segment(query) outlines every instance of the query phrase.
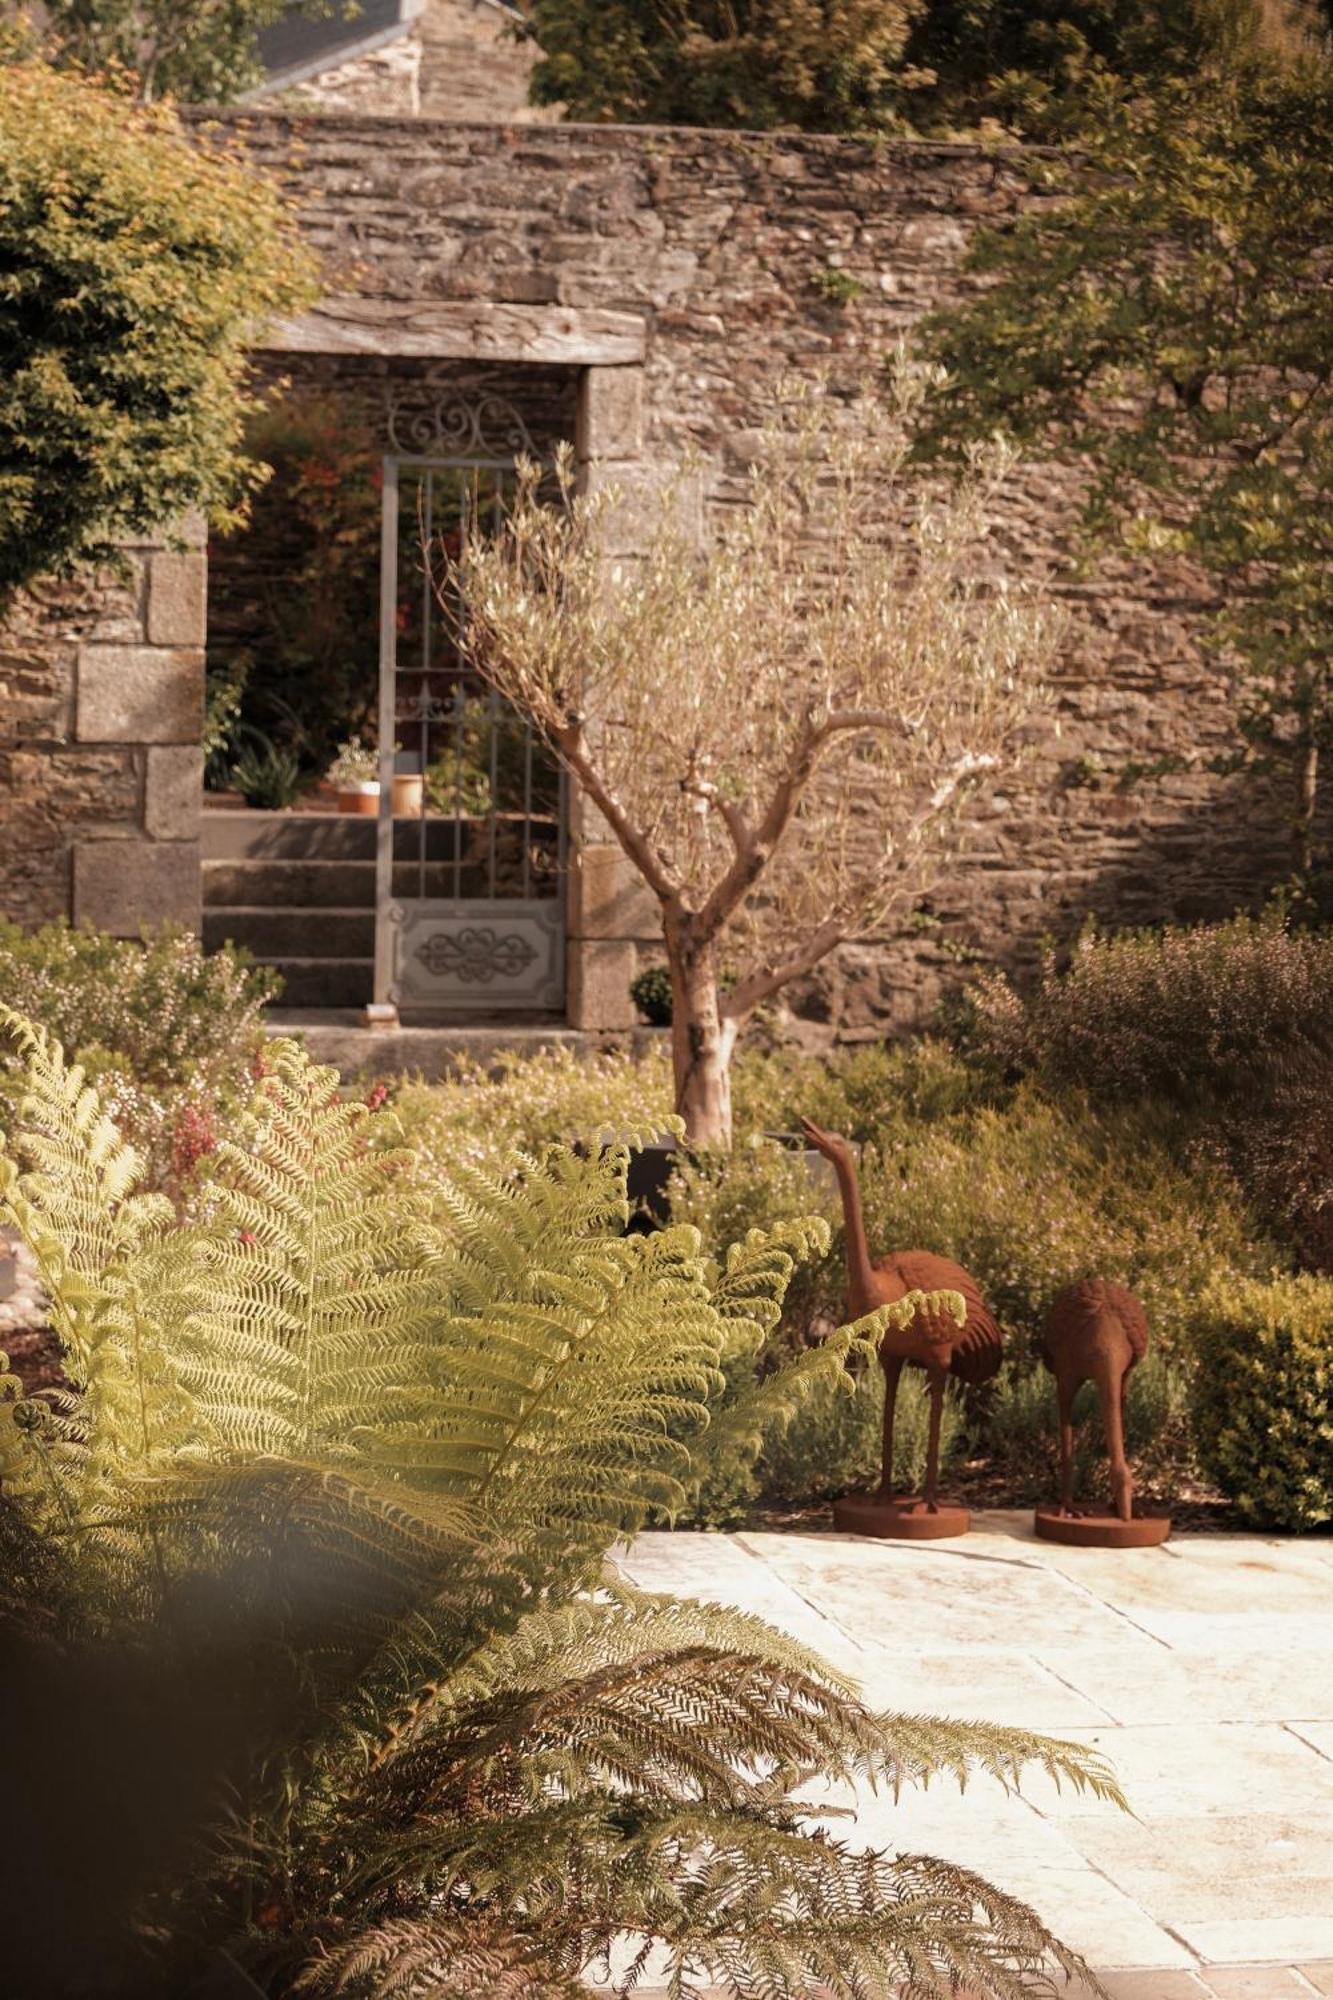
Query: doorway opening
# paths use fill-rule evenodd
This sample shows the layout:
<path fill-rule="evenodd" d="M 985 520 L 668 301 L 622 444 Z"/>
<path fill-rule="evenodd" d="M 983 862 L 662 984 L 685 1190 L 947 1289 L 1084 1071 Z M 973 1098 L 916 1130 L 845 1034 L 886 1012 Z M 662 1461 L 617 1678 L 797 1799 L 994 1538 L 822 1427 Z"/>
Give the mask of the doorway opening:
<path fill-rule="evenodd" d="M 423 556 L 422 535 L 454 545 L 471 520 L 490 526 L 522 454 L 544 461 L 576 427 L 576 369 L 315 354 L 283 357 L 251 445 L 272 470 L 245 531 L 210 547 L 208 732 L 203 847 L 204 937 L 211 947 L 230 939 L 283 976 L 283 1011 L 360 1009 L 373 1000 L 391 1001 L 417 1019 L 487 1022 L 510 1015 L 549 1019 L 562 1013 L 567 802 L 562 774 L 534 735 L 500 703 L 460 652 L 455 623 L 436 600 Z"/>

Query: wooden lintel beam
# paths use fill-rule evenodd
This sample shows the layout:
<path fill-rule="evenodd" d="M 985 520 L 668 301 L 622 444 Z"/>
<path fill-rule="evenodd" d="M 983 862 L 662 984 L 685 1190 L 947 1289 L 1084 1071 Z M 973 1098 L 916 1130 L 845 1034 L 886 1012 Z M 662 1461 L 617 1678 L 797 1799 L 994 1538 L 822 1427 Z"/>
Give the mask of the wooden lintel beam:
<path fill-rule="evenodd" d="M 632 313 L 514 305 L 484 301 L 430 302 L 351 297 L 327 298 L 299 317 L 275 323 L 257 345 L 275 352 L 517 362 L 578 366 L 618 366 L 642 363 L 645 351 L 645 323 Z"/>

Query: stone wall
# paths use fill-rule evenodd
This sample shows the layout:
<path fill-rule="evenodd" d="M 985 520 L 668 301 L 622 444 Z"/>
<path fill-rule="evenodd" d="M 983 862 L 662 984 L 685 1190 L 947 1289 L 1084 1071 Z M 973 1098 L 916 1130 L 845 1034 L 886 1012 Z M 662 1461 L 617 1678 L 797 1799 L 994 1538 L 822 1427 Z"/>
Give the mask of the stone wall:
<path fill-rule="evenodd" d="M 297 195 L 307 237 L 327 257 L 331 288 L 386 300 L 494 301 L 637 313 L 646 327 L 644 478 L 689 448 L 704 455 L 711 504 L 725 505 L 741 491 L 746 435 L 763 416 L 771 382 L 781 370 L 858 369 L 924 313 L 964 293 L 958 262 L 974 229 L 1013 216 L 1030 194 L 1004 154 L 974 146 L 567 126 L 540 129 L 269 117 L 242 121 L 251 152 Z M 978 956 L 1022 967 L 1046 934 L 1069 935 L 1089 912 L 1129 923 L 1217 915 L 1258 898 L 1285 867 L 1281 805 L 1250 779 L 1214 777 L 1202 766 L 1230 741 L 1228 692 L 1196 643 L 1201 586 L 1177 571 L 1118 563 L 1093 580 L 1075 579 L 1066 556 L 1073 498 L 1063 478 L 1038 465 L 1012 483 L 1002 537 L 1016 567 L 1056 576 L 1071 615 L 1070 637 L 1026 767 L 968 818 L 962 857 L 897 935 L 846 947 L 803 992 L 801 1012 L 852 1037 L 920 1017 Z M 1167 779 L 1122 782 L 1124 769 L 1169 755 L 1189 757 L 1197 768 Z M 832 271 L 855 296 L 841 307 L 828 299 Z"/>
<path fill-rule="evenodd" d="M 244 111 L 233 118 L 257 161 L 284 179 L 326 267 L 330 295 L 359 295 L 375 309 L 419 300 L 485 324 L 540 309 L 555 320 L 629 314 L 643 330 L 645 360 L 595 376 L 626 383 L 634 447 L 599 444 L 589 457 L 651 482 L 687 448 L 703 456 L 708 504 L 725 507 L 742 491 L 746 443 L 782 370 L 858 370 L 923 313 L 962 294 L 959 260 L 976 226 L 1013 216 L 1029 196 L 1013 162 L 977 146 L 570 126 L 490 126 Z M 1024 769 L 970 814 L 961 857 L 896 934 L 846 946 L 797 997 L 812 1032 L 866 1037 L 921 1017 L 978 956 L 1022 968 L 1047 934 L 1069 936 L 1089 912 L 1124 923 L 1218 915 L 1258 898 L 1286 869 L 1282 804 L 1247 778 L 1212 776 L 1206 762 L 1230 742 L 1228 692 L 1196 643 L 1202 591 L 1187 574 L 1121 563 L 1088 580 L 1069 565 L 1070 489 L 1050 468 L 1032 467 L 1011 485 L 1001 529 L 1015 568 L 1054 575 L 1071 613 L 1070 637 Z M 195 703 L 198 622 L 153 626 L 151 578 L 166 552 L 136 551 L 132 586 L 74 586 L 29 604 L 4 641 L 0 789 L 5 907 L 35 918 L 67 906 L 124 924 L 131 888 L 147 913 L 186 906 L 192 833 L 182 777 L 194 757 L 185 715 L 154 696 L 164 674 Z M 597 955 L 600 985 L 623 991 L 623 968 L 645 930 L 640 903 L 594 873 L 574 889 L 574 936 L 618 945 Z M 1168 779 L 1122 782 L 1126 767 L 1180 756 L 1194 767 Z M 830 302 L 832 272 L 849 303 Z M 622 912 L 606 931 L 603 905 Z M 581 363 L 561 349 L 546 362 Z"/>
<path fill-rule="evenodd" d="M 125 575 L 47 584 L 21 596 L 0 633 L 0 914 L 33 924 L 71 915 L 121 935 L 135 935 L 143 923 L 173 919 L 198 927 L 200 912 L 199 818 L 206 565 L 196 528 L 184 550 L 154 542 L 126 550 Z"/>

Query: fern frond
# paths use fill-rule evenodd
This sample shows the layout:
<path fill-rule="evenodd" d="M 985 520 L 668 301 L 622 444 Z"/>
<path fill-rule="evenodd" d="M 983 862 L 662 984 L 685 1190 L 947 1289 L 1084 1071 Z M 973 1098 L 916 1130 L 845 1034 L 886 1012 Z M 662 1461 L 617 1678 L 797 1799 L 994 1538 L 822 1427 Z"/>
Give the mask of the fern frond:
<path fill-rule="evenodd" d="M 545 1955 L 530 1936 L 494 1923 L 467 1921 L 461 1917 L 389 1920 L 314 1956 L 297 1976 L 293 1991 L 321 2000 L 347 1999 L 420 2000 L 422 1995 L 447 1992 L 451 2000 L 587 2000 L 589 1988 L 573 1973 L 563 1973 L 543 1962 Z"/>

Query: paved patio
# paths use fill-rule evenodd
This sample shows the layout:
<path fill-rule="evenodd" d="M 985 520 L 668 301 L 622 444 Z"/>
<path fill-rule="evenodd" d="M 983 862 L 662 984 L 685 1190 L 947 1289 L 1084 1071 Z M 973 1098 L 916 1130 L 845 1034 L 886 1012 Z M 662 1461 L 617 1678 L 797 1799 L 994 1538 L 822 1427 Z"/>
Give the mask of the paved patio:
<path fill-rule="evenodd" d="M 1067 1550 L 1035 1541 L 1027 1514 L 978 1514 L 966 1539 L 932 1544 L 877 1543 L 831 1534 L 645 1534 L 618 1560 L 638 1587 L 724 1602 L 759 1614 L 810 1644 L 859 1681 L 872 1705 L 1009 1723 L 1095 1744 L 1112 1760 L 1134 1816 L 1034 1777 L 1021 1800 L 989 1781 L 891 1800 L 865 1795 L 857 1803 L 856 1831 L 868 1844 L 940 1854 L 972 1866 L 1026 1900 L 1107 1979 L 1116 2000 L 1285 2000 L 1333 1993 L 1333 1541 L 1183 1535 L 1158 1550 L 1119 1552 Z"/>

